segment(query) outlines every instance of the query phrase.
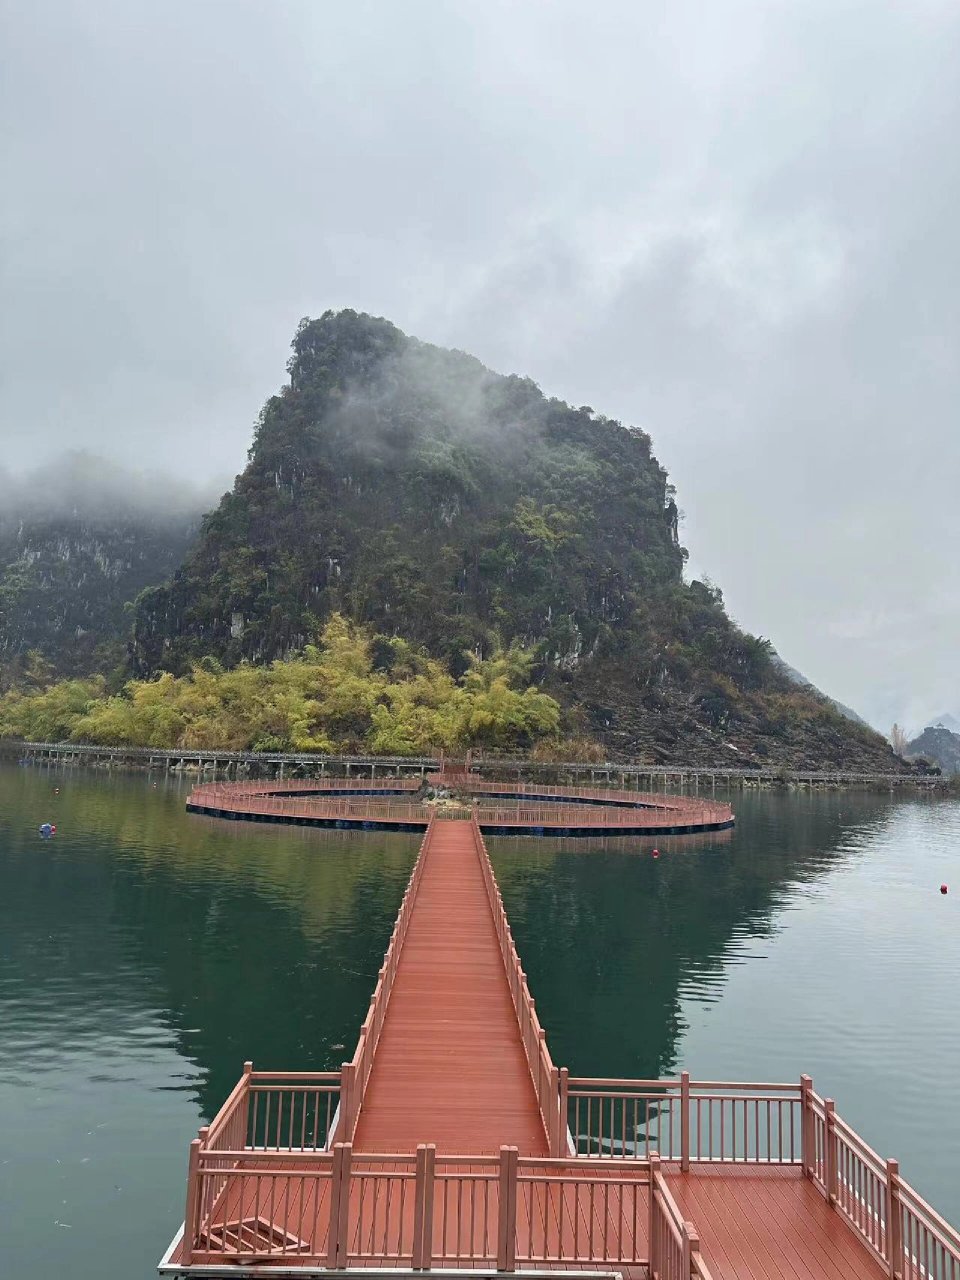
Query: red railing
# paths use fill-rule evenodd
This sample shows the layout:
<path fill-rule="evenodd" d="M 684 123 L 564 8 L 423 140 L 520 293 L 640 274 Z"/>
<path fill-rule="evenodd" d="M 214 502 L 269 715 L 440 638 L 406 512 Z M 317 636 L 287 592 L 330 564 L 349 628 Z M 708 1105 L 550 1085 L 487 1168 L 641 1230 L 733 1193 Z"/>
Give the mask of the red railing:
<path fill-rule="evenodd" d="M 563 788 L 572 802 L 542 800 L 551 793 L 549 788 L 518 788 L 515 801 L 486 802 L 479 794 L 473 806 L 439 808 L 402 798 L 403 793 L 415 792 L 418 782 L 391 780 L 385 786 L 399 794 L 397 799 L 341 793 L 355 790 L 358 784 L 347 781 L 270 783 L 256 782 L 198 784 L 193 788 L 187 805 L 220 814 L 292 821 L 297 819 L 381 823 L 406 823 L 423 828 L 434 816 L 468 818 L 475 812 L 483 827 L 519 827 L 533 830 L 561 828 L 648 829 L 669 825 L 694 828 L 716 826 L 733 820 L 729 804 L 674 796 L 649 808 L 617 802 L 618 797 L 632 794 L 609 792 L 610 804 L 576 804 L 574 793 L 603 800 L 604 792 L 586 788 Z"/>
<path fill-rule="evenodd" d="M 649 1271 L 651 1280 L 713 1280 L 701 1253 L 699 1237 L 693 1224 L 684 1220 L 660 1170 L 660 1158 L 654 1154 L 650 1160 L 649 1228 Z"/>
<path fill-rule="evenodd" d="M 898 1161 L 879 1157 L 836 1113 L 834 1101 L 816 1096 L 808 1080 L 805 1087 L 804 1140 L 804 1171 L 874 1255 L 900 1280 L 960 1280 L 960 1234 L 932 1209 L 909 1184 L 900 1178 Z"/>
<path fill-rule="evenodd" d="M 729 807 L 702 802 L 692 802 L 683 808 L 669 809 L 632 808 L 595 805 L 547 803 L 534 804 L 519 796 L 516 803 L 505 802 L 495 805 L 481 802 L 477 807 L 478 819 L 484 827 L 504 826 L 597 828 L 661 829 L 668 824 L 678 827 L 703 828 L 731 821 Z"/>
<path fill-rule="evenodd" d="M 505 1272 L 561 1266 L 647 1265 L 651 1169 L 646 1163 L 549 1159 L 519 1156 L 515 1147 L 503 1147 L 498 1157 L 437 1155 L 434 1146 L 420 1145 L 415 1155 L 355 1154 L 350 1144 L 336 1144 L 333 1150 L 297 1159 L 287 1152 L 262 1154 L 252 1163 L 246 1151 L 207 1153 L 198 1158 L 194 1189 L 179 1265 L 251 1264 L 268 1262 L 339 1269 L 360 1265 L 401 1266 L 427 1271 L 434 1267 L 468 1267 Z M 225 1173 L 219 1162 L 230 1159 L 235 1165 Z M 700 1276 L 690 1268 L 681 1280 Z"/>
<path fill-rule="evenodd" d="M 537 1098 L 551 1153 L 555 1158 L 568 1155 L 566 1136 L 566 1122 L 561 1105 L 560 1073 L 553 1063 L 546 1041 L 546 1033 L 539 1021 L 533 999 L 513 940 L 512 933 L 476 814 L 473 815 L 473 830 L 496 932 L 527 1061 Z"/>
<path fill-rule="evenodd" d="M 692 1162 L 775 1164 L 801 1163 L 803 1083 L 792 1084 L 692 1081 L 685 1071 L 677 1079 L 641 1080 L 570 1078 L 567 1083 L 566 1114 L 574 1150 L 582 1155 L 647 1159 L 654 1149 L 666 1160 L 679 1162 L 684 1169 Z"/>
<path fill-rule="evenodd" d="M 198 783 L 192 788 L 191 797 L 207 797 L 212 804 L 217 800 L 227 800 L 241 796 L 255 796 L 268 797 L 301 792 L 321 796 L 325 794 L 336 795 L 343 792 L 361 792 L 387 791 L 401 793 L 418 791 L 422 784 L 419 778 L 401 778 L 387 776 L 377 779 L 351 778 L 228 781 L 218 781 Z"/>
<path fill-rule="evenodd" d="M 570 784 L 543 785 L 523 783 L 519 784 L 482 780 L 475 774 L 427 774 L 427 781 L 433 784 L 447 786 L 479 797 L 488 796 L 500 797 L 513 792 L 518 800 L 551 799 L 555 807 L 567 803 L 579 800 L 595 802 L 582 807 L 622 808 L 635 811 L 646 808 L 678 814 L 695 813 L 711 815 L 717 820 L 730 819 L 733 815 L 730 804 L 704 798 L 593 787 Z M 663 822 L 662 813 L 658 821 Z"/>

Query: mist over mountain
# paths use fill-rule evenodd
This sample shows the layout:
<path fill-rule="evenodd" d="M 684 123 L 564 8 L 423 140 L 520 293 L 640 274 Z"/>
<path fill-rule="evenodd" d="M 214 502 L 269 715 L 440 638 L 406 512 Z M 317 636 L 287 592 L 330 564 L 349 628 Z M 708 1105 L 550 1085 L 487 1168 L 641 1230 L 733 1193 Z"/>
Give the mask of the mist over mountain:
<path fill-rule="evenodd" d="M 198 528 L 201 511 L 215 500 L 215 494 L 156 473 L 133 471 L 86 453 L 68 453 L 55 465 L 20 474 L 0 470 L 0 661 L 12 679 L 31 651 L 35 651 L 60 674 L 110 670 L 126 661 L 130 616 L 128 608 L 141 590 L 164 580 L 176 570 Z"/>
<path fill-rule="evenodd" d="M 181 672 L 201 657 L 262 663 L 294 652 L 313 639 L 333 612 L 417 644 L 462 671 L 467 650 L 482 657 L 513 641 L 535 651 L 537 678 L 564 706 L 567 731 L 598 737 L 612 754 L 705 763 L 780 762 L 794 766 L 898 767 L 880 736 L 847 718 L 811 687 L 800 687 L 774 661 L 770 642 L 743 633 L 727 618 L 720 591 L 706 582 L 684 583 L 676 497 L 644 431 L 544 396 L 530 379 L 494 374 L 473 357 L 410 339 L 387 321 L 344 310 L 300 323 L 293 345 L 288 382 L 261 412 L 247 468 L 203 524 L 199 537 L 172 582 L 143 594 L 136 611 L 132 653 L 136 673 Z"/>

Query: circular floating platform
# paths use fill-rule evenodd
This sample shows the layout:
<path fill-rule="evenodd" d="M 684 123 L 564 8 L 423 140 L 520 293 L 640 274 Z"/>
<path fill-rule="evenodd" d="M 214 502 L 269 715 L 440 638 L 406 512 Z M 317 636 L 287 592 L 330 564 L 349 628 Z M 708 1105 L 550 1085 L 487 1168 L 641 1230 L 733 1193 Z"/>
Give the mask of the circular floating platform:
<path fill-rule="evenodd" d="M 517 835 L 562 837 L 679 835 L 728 830 L 736 820 L 729 804 L 695 797 L 649 794 L 562 785 L 547 787 L 482 779 L 475 774 L 445 772 L 427 777 L 427 784 L 452 796 L 431 802 L 422 799 L 420 780 L 404 779 L 245 782 L 200 784 L 193 789 L 186 806 L 188 811 L 218 818 L 335 829 L 378 830 L 417 832 L 425 830 L 432 818 L 472 818 L 475 813 L 483 834 L 495 836 Z"/>

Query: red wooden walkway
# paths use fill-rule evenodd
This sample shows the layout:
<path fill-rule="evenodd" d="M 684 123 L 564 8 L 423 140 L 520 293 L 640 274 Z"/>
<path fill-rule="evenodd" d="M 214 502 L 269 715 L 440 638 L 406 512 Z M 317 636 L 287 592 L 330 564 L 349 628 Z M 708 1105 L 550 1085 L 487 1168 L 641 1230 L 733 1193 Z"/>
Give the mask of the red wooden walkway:
<path fill-rule="evenodd" d="M 804 1077 L 795 1085 L 700 1082 L 572 1079 L 553 1065 L 513 942 L 477 820 L 432 820 L 410 881 L 353 1059 L 337 1073 L 260 1073 L 248 1067 L 221 1112 L 192 1145 L 184 1230 L 160 1265 L 174 1275 L 236 1276 L 237 1264 L 290 1268 L 313 1274 L 353 1267 L 423 1270 L 616 1272 L 636 1280 L 960 1280 L 960 1238 L 842 1120 Z"/>
<path fill-rule="evenodd" d="M 504 1145 L 515 1145 L 523 1155 L 548 1155 L 548 1140 L 524 1052 L 470 821 L 438 821 L 426 857 L 415 909 L 404 944 L 354 1138 L 355 1152 L 413 1152 L 419 1143 L 434 1143 L 438 1152 L 494 1154 Z"/>

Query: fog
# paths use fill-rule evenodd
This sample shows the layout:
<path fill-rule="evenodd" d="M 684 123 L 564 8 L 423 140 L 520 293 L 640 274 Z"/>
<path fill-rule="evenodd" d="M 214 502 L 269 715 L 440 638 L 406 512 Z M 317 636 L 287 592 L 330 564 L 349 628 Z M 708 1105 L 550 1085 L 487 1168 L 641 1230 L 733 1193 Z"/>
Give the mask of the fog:
<path fill-rule="evenodd" d="M 0 524 L 18 520 L 59 519 L 63 517 L 102 521 L 115 517 L 124 518 L 134 517 L 156 523 L 181 523 L 185 520 L 198 517 L 215 506 L 227 484 L 189 482 L 158 469 L 138 469 L 81 451 L 69 451 L 45 464 L 13 471 L 0 465 Z"/>
<path fill-rule="evenodd" d="M 912 726 L 959 703 L 954 653 L 960 624 L 957 406 L 960 402 L 960 252 L 955 227 L 960 181 L 960 9 L 953 1 L 747 0 L 514 4 L 212 1 L 204 4 L 42 0 L 0 7 L 0 155 L 6 184 L 0 207 L 0 461 L 9 468 L 47 467 L 68 449 L 84 448 L 115 463 L 216 486 L 243 466 L 259 405 L 277 388 L 298 318 L 342 305 L 386 316 L 421 339 L 470 351 L 494 369 L 532 376 L 545 391 L 646 429 L 678 489 L 692 571 L 720 584 L 733 614 L 818 685 L 886 730 L 894 719 Z"/>

